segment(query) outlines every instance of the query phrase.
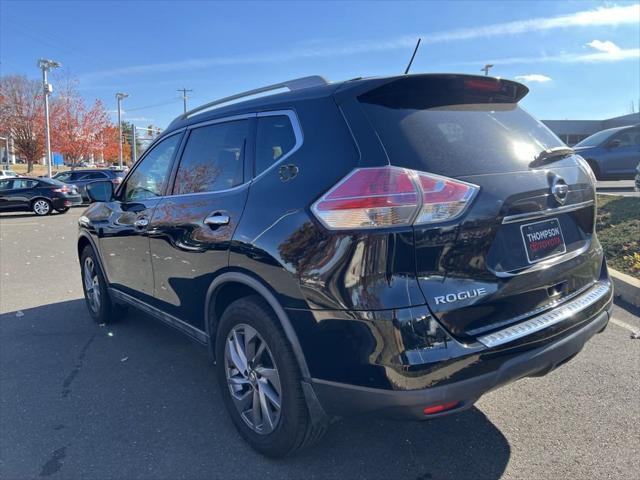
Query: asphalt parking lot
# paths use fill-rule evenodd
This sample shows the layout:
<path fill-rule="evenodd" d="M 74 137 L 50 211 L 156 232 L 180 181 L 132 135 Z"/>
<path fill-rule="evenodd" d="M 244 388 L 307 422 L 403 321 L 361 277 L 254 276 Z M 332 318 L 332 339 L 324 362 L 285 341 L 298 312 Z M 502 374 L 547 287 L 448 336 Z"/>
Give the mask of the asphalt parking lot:
<path fill-rule="evenodd" d="M 484 396 L 475 407 L 460 415 L 421 423 L 408 423 L 361 417 L 336 422 L 320 445 L 295 457 L 278 461 L 267 460 L 249 449 L 236 432 L 226 413 L 204 349 L 141 313 L 131 312 L 119 323 L 105 328 L 92 323 L 85 309 L 75 248 L 76 222 L 83 209 L 72 209 L 68 214 L 39 218 L 26 214 L 0 214 L 0 477 L 4 479 L 40 478 L 202 479 L 206 478 L 379 479 L 431 480 L 436 479 L 637 479 L 640 471 L 640 340 L 631 340 L 630 331 L 640 329 L 638 313 L 618 305 L 608 329 L 594 338 L 576 358 L 546 377 L 526 379 Z"/>

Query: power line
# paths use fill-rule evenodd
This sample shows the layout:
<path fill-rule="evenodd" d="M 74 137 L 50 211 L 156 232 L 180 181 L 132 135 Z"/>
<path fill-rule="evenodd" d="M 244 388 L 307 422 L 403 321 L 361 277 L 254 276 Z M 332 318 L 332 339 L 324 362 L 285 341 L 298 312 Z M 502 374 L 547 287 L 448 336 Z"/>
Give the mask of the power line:
<path fill-rule="evenodd" d="M 170 104 L 177 102 L 181 99 L 177 98 L 172 98 L 174 99 L 164 101 L 160 103 L 138 107 L 132 108 L 127 108 L 126 111 L 129 112 L 137 111 L 146 109 L 153 108 Z"/>

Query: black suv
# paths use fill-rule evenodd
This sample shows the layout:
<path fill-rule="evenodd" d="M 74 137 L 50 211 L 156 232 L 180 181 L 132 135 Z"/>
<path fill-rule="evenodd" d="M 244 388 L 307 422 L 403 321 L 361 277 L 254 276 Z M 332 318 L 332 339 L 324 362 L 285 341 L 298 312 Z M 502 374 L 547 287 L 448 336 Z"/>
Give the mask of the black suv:
<path fill-rule="evenodd" d="M 93 203 L 81 218 L 78 248 L 88 309 L 98 323 L 119 318 L 122 304 L 134 305 L 209 348 L 226 406 L 241 435 L 259 452 L 282 457 L 319 439 L 332 417 L 368 412 L 420 419 L 433 418 L 467 409 L 486 392 L 523 377 L 544 375 L 575 356 L 589 339 L 608 325 L 613 293 L 602 248 L 594 232 L 594 180 L 588 165 L 544 126 L 517 105 L 529 90 L 519 83 L 487 77 L 444 74 L 424 74 L 327 83 L 321 77 L 307 77 L 211 102 L 176 119 L 145 153 L 114 192 L 110 182 L 94 182 L 87 187 Z M 257 98 L 243 97 L 285 87 L 290 91 Z"/>

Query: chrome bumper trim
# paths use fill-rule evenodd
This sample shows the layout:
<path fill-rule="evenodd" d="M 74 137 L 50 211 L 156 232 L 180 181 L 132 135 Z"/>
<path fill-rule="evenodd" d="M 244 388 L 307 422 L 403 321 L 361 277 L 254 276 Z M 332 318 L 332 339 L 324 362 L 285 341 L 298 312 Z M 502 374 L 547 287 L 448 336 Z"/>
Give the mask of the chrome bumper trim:
<path fill-rule="evenodd" d="M 502 221 L 503 224 L 506 224 L 547 217 L 549 216 L 553 216 L 581 209 L 595 204 L 593 200 L 584 201 L 584 202 L 537 211 L 505 216 Z"/>
<path fill-rule="evenodd" d="M 498 331 L 478 338 L 479 342 L 488 347 L 495 347 L 526 336 L 563 321 L 569 318 L 580 311 L 585 309 L 597 302 L 611 292 L 611 283 L 608 281 L 601 281 L 586 292 L 575 299 L 560 305 L 544 314 L 535 317 L 523 322 Z"/>

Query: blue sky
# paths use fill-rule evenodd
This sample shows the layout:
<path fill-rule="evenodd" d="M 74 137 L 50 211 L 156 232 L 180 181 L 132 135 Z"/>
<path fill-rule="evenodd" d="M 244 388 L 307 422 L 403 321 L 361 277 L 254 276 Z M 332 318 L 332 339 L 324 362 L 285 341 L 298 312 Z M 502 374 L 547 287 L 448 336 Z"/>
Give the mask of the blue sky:
<path fill-rule="evenodd" d="M 453 72 L 476 73 L 487 62 L 495 63 L 493 75 L 525 81 L 532 90 L 522 104 L 540 119 L 605 118 L 629 113 L 633 101 L 637 112 L 640 99 L 640 4 L 636 2 L 558 1 L 340 2 L 189 2 L 165 1 L 131 2 L 117 1 L 37 2 L 0 0 L 0 74 L 21 74 L 38 79 L 37 58 L 44 57 L 60 61 L 67 72 L 79 78 L 81 92 L 89 102 L 99 97 L 110 111 L 115 109 L 115 92 L 124 91 L 132 95 L 124 101 L 125 119 L 145 127 L 149 123 L 164 127 L 183 109 L 178 89 L 184 86 L 193 90 L 190 106 L 226 95 L 291 78 L 318 73 L 334 80 L 363 76 L 398 74 L 403 71 L 418 35 L 424 39 L 411 72 Z"/>

